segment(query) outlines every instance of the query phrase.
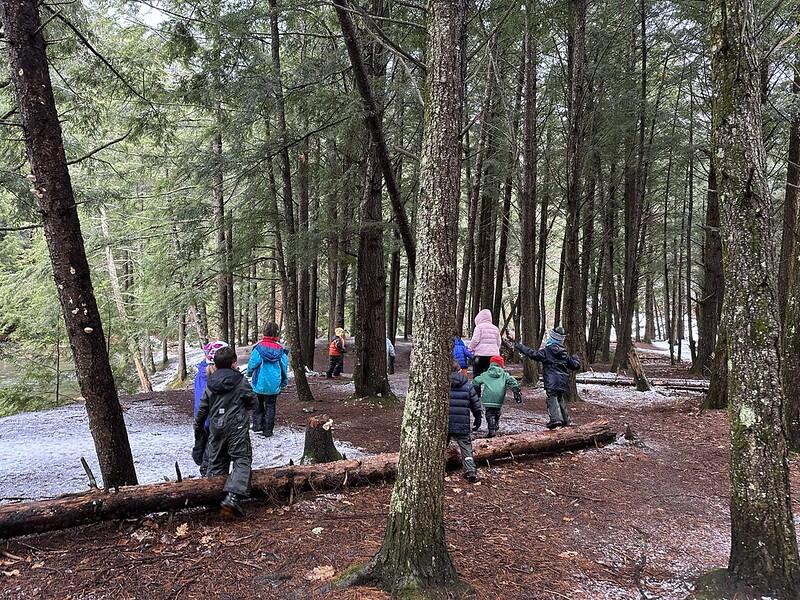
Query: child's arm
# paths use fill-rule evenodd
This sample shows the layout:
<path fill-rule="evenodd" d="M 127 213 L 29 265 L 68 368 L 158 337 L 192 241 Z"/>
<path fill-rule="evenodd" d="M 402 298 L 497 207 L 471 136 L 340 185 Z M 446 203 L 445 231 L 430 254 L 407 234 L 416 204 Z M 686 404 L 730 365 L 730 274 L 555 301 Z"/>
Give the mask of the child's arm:
<path fill-rule="evenodd" d="M 477 393 L 474 387 L 470 389 L 469 398 L 470 408 L 474 418 L 474 422 L 473 431 L 477 431 L 480 427 L 482 419 L 483 408 L 480 397 Z"/>
<path fill-rule="evenodd" d="M 528 347 L 523 344 L 519 342 L 515 344 L 515 348 L 521 353 L 528 358 L 532 360 L 541 362 L 545 359 L 544 351 L 540 350 L 536 351 Z"/>
<path fill-rule="evenodd" d="M 207 387 L 201 398 L 198 410 L 194 420 L 194 430 L 205 430 L 205 424 L 210 408 L 209 390 Z"/>
<path fill-rule="evenodd" d="M 505 381 L 506 387 L 512 388 L 512 391 L 516 392 L 520 391 L 520 386 L 517 380 L 509 373 L 505 371 Z"/>
<path fill-rule="evenodd" d="M 481 328 L 476 328 L 476 330 L 474 331 L 469 343 L 468 350 L 473 354 L 480 341 L 481 337 Z"/>
<path fill-rule="evenodd" d="M 477 388 L 479 389 L 484 382 L 483 380 L 484 376 L 483 374 L 473 379 L 472 384 L 473 388 Z"/>
<path fill-rule="evenodd" d="M 244 406 L 246 410 L 251 411 L 255 410 L 256 406 L 256 397 L 249 383 L 244 379 L 240 382 L 241 390 L 241 395 Z"/>
<path fill-rule="evenodd" d="M 581 363 L 578 355 L 572 355 L 568 357 L 568 363 L 567 365 L 569 369 L 576 371 L 581 369 Z"/>
<path fill-rule="evenodd" d="M 281 368 L 281 381 L 280 386 L 281 390 L 285 389 L 288 385 L 288 360 L 287 353 L 284 351 L 279 359 Z"/>
<path fill-rule="evenodd" d="M 262 360 L 260 354 L 256 348 L 254 347 L 252 351 L 248 362 L 247 369 L 247 376 L 251 377 L 255 369 L 261 364 Z"/>

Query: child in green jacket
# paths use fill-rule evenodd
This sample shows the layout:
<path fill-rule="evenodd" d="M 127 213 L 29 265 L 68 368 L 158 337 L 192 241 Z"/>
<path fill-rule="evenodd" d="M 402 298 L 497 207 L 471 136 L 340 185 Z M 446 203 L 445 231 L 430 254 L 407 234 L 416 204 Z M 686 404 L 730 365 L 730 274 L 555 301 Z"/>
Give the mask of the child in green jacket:
<path fill-rule="evenodd" d="M 515 400 L 519 404 L 522 400 L 519 383 L 504 368 L 504 359 L 500 356 L 493 356 L 490 360 L 489 369 L 474 379 L 472 384 L 475 388 L 482 389 L 481 397 L 485 410 L 486 419 L 489 433 L 487 437 L 493 437 L 497 434 L 502 407 L 505 400 L 506 388 L 512 388 Z"/>

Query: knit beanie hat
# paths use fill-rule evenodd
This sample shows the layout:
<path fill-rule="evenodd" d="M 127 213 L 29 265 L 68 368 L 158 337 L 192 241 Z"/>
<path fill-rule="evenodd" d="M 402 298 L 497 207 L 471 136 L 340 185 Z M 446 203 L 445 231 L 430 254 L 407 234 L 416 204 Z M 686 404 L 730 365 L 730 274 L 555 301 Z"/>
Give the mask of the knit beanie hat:
<path fill-rule="evenodd" d="M 335 329 L 335 334 L 337 337 L 341 337 L 344 336 L 345 332 L 345 331 L 343 328 L 339 327 Z"/>
<path fill-rule="evenodd" d="M 558 344 L 562 346 L 566 336 L 564 328 L 560 326 L 553 329 L 549 332 L 549 338 L 546 345 Z"/>
<path fill-rule="evenodd" d="M 490 360 L 490 364 L 498 364 L 501 368 L 505 368 L 505 366 L 504 359 L 500 356 L 493 356 Z"/>

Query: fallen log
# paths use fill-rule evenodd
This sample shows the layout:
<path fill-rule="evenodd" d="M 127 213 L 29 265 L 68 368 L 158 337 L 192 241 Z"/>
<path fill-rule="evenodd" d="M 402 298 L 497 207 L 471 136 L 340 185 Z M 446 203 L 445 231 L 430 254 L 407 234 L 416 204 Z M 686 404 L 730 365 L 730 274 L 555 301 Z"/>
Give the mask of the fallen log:
<path fill-rule="evenodd" d="M 709 390 L 709 382 L 705 380 L 681 379 L 662 379 L 654 378 L 649 380 L 653 387 L 661 387 L 681 391 L 693 391 L 704 392 Z M 608 386 L 613 386 L 632 387 L 636 385 L 634 378 L 622 376 L 610 377 L 593 376 L 584 374 L 577 377 L 577 383 L 582 384 Z"/>
<path fill-rule="evenodd" d="M 185 479 L 180 482 L 168 482 L 124 487 L 114 490 L 91 490 L 84 493 L 64 495 L 58 498 L 0 506 L 0 539 L 67 528 L 88 523 L 143 516 L 150 513 L 175 511 L 193 507 L 216 505 L 223 498 L 224 476 L 202 479 Z M 341 460 L 323 464 L 279 467 L 252 471 L 252 497 L 279 501 L 294 497 L 298 493 L 336 489 L 394 479 L 399 454 L 386 453 L 365 457 L 359 460 Z M 617 435 L 606 420 L 600 420 L 585 425 L 549 431 L 523 433 L 474 441 L 473 448 L 476 462 L 490 461 L 599 445 L 613 441 Z M 457 468 L 460 462 L 457 450 L 451 446 L 447 456 L 447 468 Z"/>

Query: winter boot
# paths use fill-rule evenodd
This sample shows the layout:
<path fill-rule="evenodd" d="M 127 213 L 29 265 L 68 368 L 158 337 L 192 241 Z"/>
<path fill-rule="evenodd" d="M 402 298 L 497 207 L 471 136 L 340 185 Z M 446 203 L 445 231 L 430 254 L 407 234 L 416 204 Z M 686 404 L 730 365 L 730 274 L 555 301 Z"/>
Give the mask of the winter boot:
<path fill-rule="evenodd" d="M 232 493 L 228 493 L 221 503 L 221 512 L 223 516 L 234 517 L 243 517 L 245 513 L 240 503 L 240 500 L 237 494 Z"/>

